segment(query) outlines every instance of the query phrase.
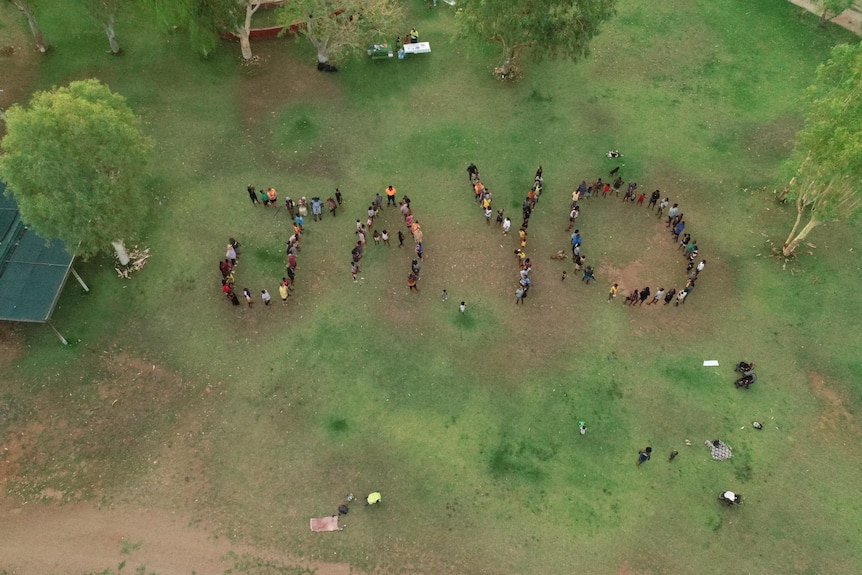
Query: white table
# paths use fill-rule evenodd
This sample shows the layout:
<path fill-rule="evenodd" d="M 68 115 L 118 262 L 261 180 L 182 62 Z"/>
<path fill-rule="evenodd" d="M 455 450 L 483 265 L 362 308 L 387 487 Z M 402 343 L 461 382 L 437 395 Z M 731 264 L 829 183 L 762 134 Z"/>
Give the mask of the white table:
<path fill-rule="evenodd" d="M 406 54 L 411 54 L 430 53 L 431 51 L 429 42 L 420 42 L 416 43 L 405 43 L 403 47 Z"/>

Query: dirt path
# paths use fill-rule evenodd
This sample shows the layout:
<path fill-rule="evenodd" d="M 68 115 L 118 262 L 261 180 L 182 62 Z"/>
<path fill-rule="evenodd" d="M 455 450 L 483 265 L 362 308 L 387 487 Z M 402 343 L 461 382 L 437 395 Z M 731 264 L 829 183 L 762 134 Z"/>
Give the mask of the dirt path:
<path fill-rule="evenodd" d="M 862 13 L 849 8 L 836 17 L 831 19 L 830 21 L 849 30 L 858 35 L 862 36 Z M 794 4 L 806 10 L 819 16 L 822 13 L 816 4 L 807 0 L 789 0 Z"/>
<path fill-rule="evenodd" d="M 234 544 L 223 538 L 212 538 L 203 528 L 190 527 L 188 517 L 163 511 L 126 508 L 99 511 L 93 504 L 48 505 L 36 504 L 21 506 L 7 500 L 0 503 L 0 569 L 17 575 L 75 574 L 115 569 L 124 561 L 129 572 L 141 566 L 160 575 L 219 574 L 235 567 L 235 561 L 227 553 L 232 552 L 238 556 L 247 554 L 256 558 L 254 564 L 264 563 L 280 567 L 293 566 L 314 569 L 318 575 L 349 575 L 349 565 L 339 564 L 311 564 L 288 557 Z M 328 533 L 321 536 L 338 536 L 338 533 Z"/>

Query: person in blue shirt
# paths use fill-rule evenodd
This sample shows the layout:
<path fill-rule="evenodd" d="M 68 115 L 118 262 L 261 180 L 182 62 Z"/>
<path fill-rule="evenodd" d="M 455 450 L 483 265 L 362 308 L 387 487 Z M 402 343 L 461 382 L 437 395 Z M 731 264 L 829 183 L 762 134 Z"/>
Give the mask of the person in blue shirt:
<path fill-rule="evenodd" d="M 577 248 L 580 247 L 582 241 L 579 233 L 579 229 L 576 229 L 572 235 L 571 240 L 573 259 L 575 258 Z"/>
<path fill-rule="evenodd" d="M 678 239 L 680 235 L 685 228 L 685 221 L 681 221 L 675 225 L 673 229 L 673 233 L 674 239 Z"/>

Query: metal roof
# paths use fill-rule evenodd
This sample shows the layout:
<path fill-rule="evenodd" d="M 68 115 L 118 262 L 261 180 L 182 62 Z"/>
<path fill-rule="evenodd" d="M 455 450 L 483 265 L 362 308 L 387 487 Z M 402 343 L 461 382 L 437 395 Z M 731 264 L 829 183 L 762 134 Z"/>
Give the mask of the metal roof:
<path fill-rule="evenodd" d="M 22 222 L 16 201 L 5 193 L 6 185 L 0 180 L 0 321 L 47 322 L 51 316 L 70 272 L 74 258 L 60 240 L 47 240 L 37 235 Z"/>

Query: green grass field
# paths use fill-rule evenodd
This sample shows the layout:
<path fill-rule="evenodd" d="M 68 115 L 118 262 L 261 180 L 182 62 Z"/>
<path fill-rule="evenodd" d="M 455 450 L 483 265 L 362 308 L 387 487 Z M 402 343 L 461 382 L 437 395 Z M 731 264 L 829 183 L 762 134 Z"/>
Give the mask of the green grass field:
<path fill-rule="evenodd" d="M 157 144 L 150 166 L 154 201 L 145 243 L 154 255 L 131 281 L 118 280 L 108 259 L 77 264 L 92 293 L 67 285 L 53 322 L 74 344 L 64 349 L 45 326 L 3 325 L 5 354 L 0 381 L 0 433 L 12 450 L 1 456 L 7 499 L 174 509 L 214 536 L 307 561 L 347 563 L 357 572 L 531 574 L 861 573 L 862 508 L 854 495 L 860 483 L 860 313 L 859 221 L 818 228 L 796 261 L 771 257 L 792 223 L 792 207 L 776 205 L 772 192 L 787 180 L 783 162 L 802 123 L 799 97 L 834 44 L 859 40 L 783 2 L 680 1 L 652 4 L 623 0 L 586 61 L 526 63 L 521 81 L 502 85 L 492 77 L 497 46 L 473 47 L 451 37 L 457 18 L 445 4 L 428 12 L 423 1 L 404 4 L 433 53 L 397 61 L 351 60 L 334 75 L 316 73 L 311 46 L 288 39 L 253 45 L 259 64 L 242 67 L 237 46 L 227 42 L 205 61 L 190 51 L 182 34 L 161 35 L 134 11 L 116 25 L 124 55 L 111 58 L 99 29 L 71 8 L 41 21 L 53 50 L 40 60 L 29 91 L 96 76 L 128 98 Z M 622 176 L 679 201 L 708 266 L 686 306 L 630 307 L 605 303 L 608 285 L 682 287 L 685 265 L 662 224 L 643 209 L 596 197 L 582 202 L 583 251 L 599 274 L 589 287 L 547 255 L 567 247 L 566 218 L 571 190 L 618 165 L 604 153 L 622 150 Z M 220 296 L 216 264 L 230 235 L 244 243 L 237 284 L 276 295 L 290 226 L 286 211 L 251 207 L 244 188 L 274 185 L 283 196 L 328 196 L 339 186 L 347 201 L 338 217 L 306 224 L 296 290 L 287 307 L 232 307 Z M 426 237 L 420 294 L 406 291 L 411 248 L 368 246 L 359 284 L 350 281 L 348 258 L 355 224 L 373 197 L 391 183 L 410 196 Z M 516 240 L 486 226 L 466 184 L 465 167 L 476 162 L 496 202 L 520 222 L 519 206 L 538 164 L 544 166 L 545 192 L 529 227 L 535 286 L 523 306 L 514 306 Z M 307 531 L 308 517 L 330 515 L 348 492 L 361 496 L 376 489 L 384 495 L 380 508 L 351 507 L 344 533 L 323 536 Z M 734 390 L 732 364 L 743 358 L 757 362 L 759 381 L 748 391 Z M 735 448 L 731 461 L 713 462 L 702 442 L 719 437 Z M 234 573 L 295 573 L 262 560 L 239 563 Z M 737 509 L 722 509 L 714 497 L 722 489 L 742 491 L 747 502 Z M 20 35 L 25 23 L 4 5 L 4 26 Z M 654 460 L 635 468 L 638 449 L 652 445 Z M 378 227 L 400 228 L 394 208 Z M 721 368 L 702 368 L 704 359 L 719 359 Z"/>

